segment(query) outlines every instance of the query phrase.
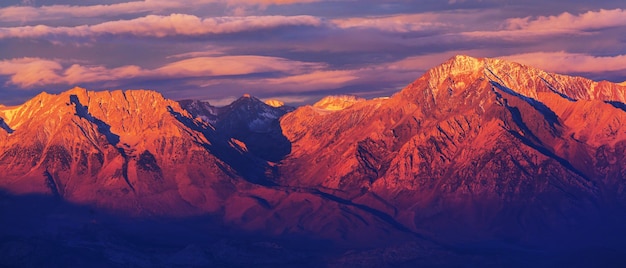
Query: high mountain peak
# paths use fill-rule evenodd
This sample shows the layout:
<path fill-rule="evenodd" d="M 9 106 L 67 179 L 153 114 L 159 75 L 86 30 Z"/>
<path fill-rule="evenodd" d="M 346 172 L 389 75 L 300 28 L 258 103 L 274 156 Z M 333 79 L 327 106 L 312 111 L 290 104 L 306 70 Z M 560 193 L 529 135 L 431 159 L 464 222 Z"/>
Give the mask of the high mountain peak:
<path fill-rule="evenodd" d="M 455 72 L 479 71 L 484 65 L 486 58 L 477 58 L 465 55 L 455 55 L 441 65 L 441 66 L 445 66 L 449 68 Z"/>
<path fill-rule="evenodd" d="M 466 55 L 455 55 L 440 65 L 434 68 L 441 68 L 448 69 L 450 72 L 458 74 L 463 73 L 482 72 L 486 69 L 508 69 L 529 68 L 533 68 L 516 62 L 496 58 L 474 57 Z"/>
<path fill-rule="evenodd" d="M 442 64 L 431 69 L 425 75 L 416 81 L 427 81 L 430 91 L 435 95 L 457 88 L 464 88 L 468 85 L 477 81 L 487 81 L 495 85 L 504 87 L 524 96 L 536 99 L 539 94 L 551 92 L 571 101 L 580 100 L 596 100 L 625 102 L 626 100 L 621 88 L 623 85 L 603 81 L 597 82 L 581 77 L 570 76 L 553 73 L 515 62 L 496 58 L 478 58 L 462 55 L 458 55 L 451 58 Z"/>

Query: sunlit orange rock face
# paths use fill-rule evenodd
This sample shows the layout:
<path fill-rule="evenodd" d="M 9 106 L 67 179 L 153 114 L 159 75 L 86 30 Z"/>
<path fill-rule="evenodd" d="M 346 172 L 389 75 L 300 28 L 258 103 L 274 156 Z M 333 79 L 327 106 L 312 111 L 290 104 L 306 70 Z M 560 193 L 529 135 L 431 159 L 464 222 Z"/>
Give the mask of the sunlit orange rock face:
<path fill-rule="evenodd" d="M 345 96 L 327 98 L 313 106 L 305 106 L 292 111 L 272 102 L 270 106 L 251 96 L 245 96 L 228 106 L 218 109 L 206 103 L 189 101 L 173 102 L 152 91 L 91 92 L 78 88 L 57 95 L 41 94 L 21 106 L 0 108 L 0 187 L 13 193 L 47 193 L 74 202 L 135 215 L 216 215 L 225 223 L 244 229 L 274 234 L 297 233 L 344 240 L 396 239 L 434 236 L 441 239 L 484 237 L 501 237 L 524 240 L 526 231 L 549 232 L 559 228 L 572 228 L 570 220 L 579 216 L 593 219 L 597 215 L 620 211 L 626 203 L 624 190 L 626 171 L 625 86 L 554 74 L 506 61 L 457 56 L 430 71 L 390 98 L 366 100 Z"/>
<path fill-rule="evenodd" d="M 220 182 L 215 178 L 228 177 L 220 167 L 221 162 L 203 147 L 208 141 L 202 133 L 193 132 L 176 118 L 175 114 L 186 114 L 177 103 L 163 98 L 160 94 L 150 91 L 139 91 L 89 92 L 83 89 L 76 88 L 59 95 L 41 94 L 20 106 L 4 109 L 0 114 L 15 131 L 1 145 L 0 165 L 3 171 L 2 186 L 18 193 L 33 192 L 51 192 L 69 200 L 81 203 L 96 203 L 111 209 L 150 213 L 169 209 L 174 213 L 188 213 L 187 201 L 207 210 L 215 209 L 212 201 L 217 195 L 214 190 Z"/>
<path fill-rule="evenodd" d="M 407 226 L 425 230 L 458 229 L 458 233 L 476 235 L 499 235 L 516 237 L 515 230 L 550 230 L 549 226 L 567 226 L 568 216 L 582 215 L 599 208 L 610 210 L 624 205 L 626 128 L 622 127 L 626 119 L 623 107 L 625 87 L 615 84 L 553 74 L 506 61 L 457 56 L 430 71 L 391 98 L 356 103 L 342 110 L 329 112 L 315 107 L 303 107 L 283 117 L 280 122 L 285 134 L 292 142 L 292 154 L 283 162 L 281 184 L 320 187 L 348 199 L 385 211 Z"/>

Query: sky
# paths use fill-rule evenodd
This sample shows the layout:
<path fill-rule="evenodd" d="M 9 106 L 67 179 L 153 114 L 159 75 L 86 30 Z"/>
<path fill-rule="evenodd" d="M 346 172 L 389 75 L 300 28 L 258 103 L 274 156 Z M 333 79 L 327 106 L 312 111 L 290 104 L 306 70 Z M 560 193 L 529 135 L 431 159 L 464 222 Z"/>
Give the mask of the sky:
<path fill-rule="evenodd" d="M 368 98 L 389 96 L 421 76 L 425 71 L 458 54 L 480 57 L 496 57 L 512 60 L 554 72 L 616 82 L 626 81 L 626 1 L 613 1 L 475 0 L 161 0 L 3 0 L 0 4 L 0 104 L 17 105 L 41 92 L 58 93 L 77 86 L 92 90 L 153 89 L 174 100 L 198 99 L 222 106 L 247 93 L 262 99 L 278 99 L 293 105 L 312 103 L 327 95 L 348 94 Z"/>

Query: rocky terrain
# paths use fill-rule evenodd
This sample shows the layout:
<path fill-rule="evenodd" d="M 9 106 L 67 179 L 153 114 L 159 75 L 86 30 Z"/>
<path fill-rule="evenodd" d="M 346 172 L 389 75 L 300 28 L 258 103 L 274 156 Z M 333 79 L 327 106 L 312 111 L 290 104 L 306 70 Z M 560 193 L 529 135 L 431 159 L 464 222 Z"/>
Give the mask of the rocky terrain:
<path fill-rule="evenodd" d="M 193 100 L 174 102 L 153 91 L 92 92 L 78 87 L 58 95 L 41 94 L 20 106 L 0 108 L 0 188 L 4 190 L 0 205 L 3 226 L 0 263 L 12 266 L 39 266 L 47 261 L 76 265 L 100 263 L 104 266 L 314 266 L 427 266 L 456 267 L 460 265 L 499 266 L 610 265 L 624 263 L 626 210 L 626 127 L 626 86 L 555 74 L 504 60 L 457 56 L 432 69 L 392 97 L 368 100 L 350 96 L 330 96 L 311 106 L 292 108 L 274 100 L 266 103 L 247 94 L 224 108 Z M 83 257 L 74 258 L 59 252 L 71 252 Z"/>

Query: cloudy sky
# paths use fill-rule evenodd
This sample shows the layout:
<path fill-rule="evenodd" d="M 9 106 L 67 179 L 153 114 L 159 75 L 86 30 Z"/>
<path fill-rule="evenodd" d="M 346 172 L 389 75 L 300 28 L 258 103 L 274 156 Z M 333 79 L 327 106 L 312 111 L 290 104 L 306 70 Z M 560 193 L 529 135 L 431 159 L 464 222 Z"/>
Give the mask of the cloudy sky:
<path fill-rule="evenodd" d="M 0 4 L 0 104 L 11 105 L 18 104 L 42 91 L 56 93 L 77 86 L 95 90 L 114 89 L 154 89 L 173 99 L 203 99 L 218 105 L 224 104 L 248 92 L 262 99 L 277 98 L 291 104 L 310 103 L 328 94 L 352 94 L 367 98 L 391 95 L 418 77 L 426 70 L 457 54 L 485 57 L 503 57 L 551 71 L 619 82 L 626 80 L 626 5 L 623 0 L 608 1 L 480 0 L 169 0 L 3 0 Z"/>

